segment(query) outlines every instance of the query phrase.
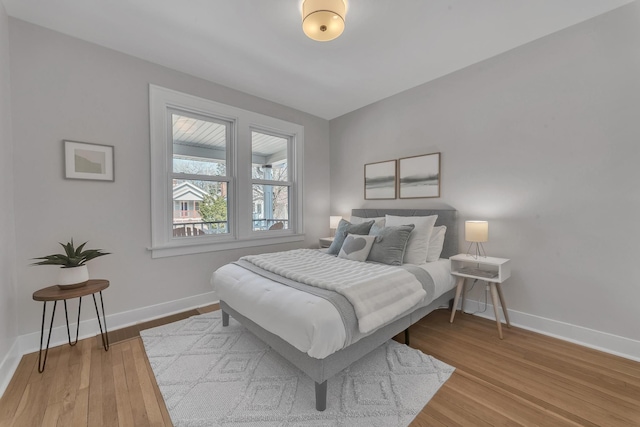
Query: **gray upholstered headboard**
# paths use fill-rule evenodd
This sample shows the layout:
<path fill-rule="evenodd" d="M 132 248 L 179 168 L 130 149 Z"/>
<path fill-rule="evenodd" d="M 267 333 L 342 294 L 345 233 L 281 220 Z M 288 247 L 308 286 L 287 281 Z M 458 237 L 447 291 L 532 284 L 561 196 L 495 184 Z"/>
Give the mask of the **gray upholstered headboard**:
<path fill-rule="evenodd" d="M 386 214 L 398 216 L 423 216 L 438 215 L 435 226 L 445 225 L 447 228 L 443 250 L 441 254 L 441 258 L 448 258 L 459 253 L 458 248 L 458 237 L 457 210 L 453 209 L 352 209 L 352 216 L 367 218 L 380 217 L 384 217 Z"/>

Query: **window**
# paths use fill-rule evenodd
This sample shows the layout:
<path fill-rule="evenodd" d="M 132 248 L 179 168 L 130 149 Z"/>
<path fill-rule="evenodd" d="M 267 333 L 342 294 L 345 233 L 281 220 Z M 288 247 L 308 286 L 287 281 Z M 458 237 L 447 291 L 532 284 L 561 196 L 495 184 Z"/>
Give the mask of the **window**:
<path fill-rule="evenodd" d="M 292 185 L 288 178 L 287 167 L 287 162 L 290 145 L 290 137 L 256 130 L 252 130 L 251 135 L 252 159 L 252 189 L 254 209 L 253 231 L 264 230 L 289 229 L 289 189 Z"/>
<path fill-rule="evenodd" d="M 172 169 L 171 180 L 173 200 L 182 202 L 180 216 L 173 215 L 172 237 L 182 239 L 192 237 L 202 238 L 207 235 L 229 233 L 228 225 L 227 188 L 230 180 L 227 170 L 227 154 L 230 143 L 230 131 L 233 126 L 231 122 L 171 108 L 167 110 L 172 148 Z"/>
<path fill-rule="evenodd" d="M 152 234 L 152 257 L 160 257 L 303 240 L 302 190 L 303 126 L 185 94 L 150 85 L 150 97 Z"/>

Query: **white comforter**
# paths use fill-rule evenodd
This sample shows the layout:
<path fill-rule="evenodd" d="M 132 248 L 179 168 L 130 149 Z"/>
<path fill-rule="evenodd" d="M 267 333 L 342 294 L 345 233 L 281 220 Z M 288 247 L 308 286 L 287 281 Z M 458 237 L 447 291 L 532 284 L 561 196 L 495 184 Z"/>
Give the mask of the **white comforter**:
<path fill-rule="evenodd" d="M 345 347 L 346 335 L 340 314 L 332 304 L 324 299 L 292 288 L 265 278 L 233 264 L 229 264 L 220 268 L 213 274 L 211 282 L 220 299 L 268 331 L 280 337 L 301 351 L 315 358 L 323 358 Z M 450 272 L 450 261 L 442 259 L 435 262 L 427 263 L 420 266 L 431 275 L 436 286 L 434 297 L 420 302 L 418 306 L 424 306 L 454 287 L 455 282 Z M 275 311 L 279 316 L 272 316 Z"/>
<path fill-rule="evenodd" d="M 316 250 L 306 249 L 299 249 L 289 251 L 247 256 L 241 258 L 267 271 L 300 283 L 334 291 L 344 296 L 353 306 L 358 322 L 360 333 L 368 333 L 387 323 L 417 304 L 425 297 L 426 293 L 418 279 L 412 274 L 401 268 L 381 264 L 360 262 L 339 258 Z"/>

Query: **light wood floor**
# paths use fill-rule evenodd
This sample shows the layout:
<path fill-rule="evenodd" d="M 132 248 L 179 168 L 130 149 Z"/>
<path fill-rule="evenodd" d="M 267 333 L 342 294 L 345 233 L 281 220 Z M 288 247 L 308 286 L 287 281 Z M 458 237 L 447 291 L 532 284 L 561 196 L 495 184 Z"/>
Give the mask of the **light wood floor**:
<path fill-rule="evenodd" d="M 457 368 L 455 372 L 413 422 L 412 426 L 499 426 L 503 425 L 548 426 L 640 426 L 640 363 L 631 361 L 516 328 L 504 330 L 505 340 L 498 340 L 495 322 L 468 315 L 458 315 L 454 324 L 449 324 L 449 311 L 438 310 L 411 327 L 411 345 Z M 107 353 L 102 349 L 99 337 L 83 340 L 76 347 L 62 346 L 51 349 L 45 372 L 37 373 L 37 353 L 25 355 L 0 403 L 0 427 L 17 426 L 172 426 L 139 337 L 139 330 L 209 311 L 218 307 L 209 307 L 111 333 L 112 346 Z"/>

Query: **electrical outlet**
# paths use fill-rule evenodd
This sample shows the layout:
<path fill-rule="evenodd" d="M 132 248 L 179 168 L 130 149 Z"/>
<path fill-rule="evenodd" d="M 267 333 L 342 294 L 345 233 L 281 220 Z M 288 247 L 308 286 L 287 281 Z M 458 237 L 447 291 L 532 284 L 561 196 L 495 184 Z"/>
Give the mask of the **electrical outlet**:
<path fill-rule="evenodd" d="M 490 286 L 487 284 L 485 288 L 485 290 L 487 293 L 490 289 Z"/>

